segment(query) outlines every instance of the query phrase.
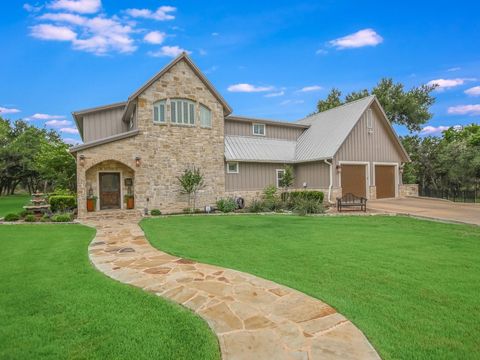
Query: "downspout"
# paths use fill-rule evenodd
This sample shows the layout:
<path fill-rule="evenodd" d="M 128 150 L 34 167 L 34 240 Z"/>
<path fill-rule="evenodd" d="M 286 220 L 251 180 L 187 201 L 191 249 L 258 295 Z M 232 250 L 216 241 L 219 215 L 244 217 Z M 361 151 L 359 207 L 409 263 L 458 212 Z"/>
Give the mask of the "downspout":
<path fill-rule="evenodd" d="M 331 205 L 332 203 L 331 199 L 331 195 L 333 184 L 333 164 L 332 162 L 328 162 L 327 159 L 324 159 L 324 162 L 329 165 L 329 180 L 328 197 L 328 201 Z"/>

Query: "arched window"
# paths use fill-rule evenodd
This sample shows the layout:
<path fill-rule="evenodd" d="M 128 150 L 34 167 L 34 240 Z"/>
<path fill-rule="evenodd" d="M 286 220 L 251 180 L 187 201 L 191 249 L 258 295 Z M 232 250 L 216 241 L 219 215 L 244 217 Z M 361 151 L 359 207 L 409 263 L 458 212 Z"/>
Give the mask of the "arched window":
<path fill-rule="evenodd" d="M 182 99 L 171 99 L 170 103 L 171 109 L 171 123 L 176 124 L 191 125 L 195 125 L 195 104 L 193 101 Z"/>
<path fill-rule="evenodd" d="M 212 117 L 211 110 L 209 109 L 205 106 L 201 104 L 200 105 L 200 123 L 201 127 L 207 128 L 211 128 L 212 126 Z"/>
<path fill-rule="evenodd" d="M 162 100 L 155 103 L 154 102 L 153 121 L 155 123 L 165 123 L 166 121 L 166 100 Z"/>

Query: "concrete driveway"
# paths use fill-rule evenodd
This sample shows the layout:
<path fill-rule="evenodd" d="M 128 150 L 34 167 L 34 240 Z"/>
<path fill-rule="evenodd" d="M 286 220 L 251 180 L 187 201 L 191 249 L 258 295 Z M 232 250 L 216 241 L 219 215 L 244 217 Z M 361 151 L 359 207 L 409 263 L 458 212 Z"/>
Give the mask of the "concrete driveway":
<path fill-rule="evenodd" d="M 449 201 L 438 199 L 420 198 L 408 197 L 406 198 L 372 200 L 367 203 L 367 207 L 371 210 L 376 211 L 382 211 L 428 218 L 479 225 L 480 225 L 480 204 L 457 203 Z"/>

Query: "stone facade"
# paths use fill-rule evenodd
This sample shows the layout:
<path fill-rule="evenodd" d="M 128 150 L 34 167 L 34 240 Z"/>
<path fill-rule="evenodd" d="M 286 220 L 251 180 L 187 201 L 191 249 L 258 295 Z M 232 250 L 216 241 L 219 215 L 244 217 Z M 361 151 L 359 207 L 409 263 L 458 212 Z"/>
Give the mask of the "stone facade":
<path fill-rule="evenodd" d="M 400 197 L 411 196 L 419 196 L 418 184 L 401 184 L 399 187 L 399 195 Z"/>
<path fill-rule="evenodd" d="M 134 184 L 135 208 L 140 209 L 147 207 L 151 209 L 157 208 L 166 213 L 182 211 L 188 205 L 186 196 L 181 193 L 177 177 L 181 175 L 185 169 L 194 166 L 200 168 L 204 178 L 205 186 L 199 193 L 197 199 L 197 207 L 202 207 L 208 204 L 214 204 L 218 198 L 224 196 L 225 189 L 224 160 L 224 113 L 223 106 L 198 77 L 186 62 L 180 61 L 144 91 L 138 98 L 135 123 L 140 133 L 132 137 L 81 150 L 76 153 L 77 161 L 78 201 L 79 218 L 86 215 L 86 199 L 90 185 L 95 190 L 99 184 L 95 182 L 94 174 L 101 168 L 100 163 L 107 161 L 108 169 L 112 170 L 113 161 L 120 163 L 119 168 L 122 172 L 130 169 L 129 177 L 133 171 Z M 170 101 L 173 98 L 189 99 L 195 102 L 196 122 L 194 126 L 170 124 Z M 156 101 L 167 99 L 166 113 L 167 119 L 166 124 L 153 124 L 153 105 Z M 200 128 L 199 115 L 200 104 L 210 108 L 212 116 L 212 128 Z M 81 155 L 85 160 L 79 161 Z M 140 159 L 137 165 L 136 157 Z"/>

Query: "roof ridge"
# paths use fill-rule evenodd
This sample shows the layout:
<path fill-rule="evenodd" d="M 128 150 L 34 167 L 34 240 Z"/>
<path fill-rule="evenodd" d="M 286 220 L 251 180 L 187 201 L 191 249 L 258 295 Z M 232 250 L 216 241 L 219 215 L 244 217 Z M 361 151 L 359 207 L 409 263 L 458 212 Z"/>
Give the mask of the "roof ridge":
<path fill-rule="evenodd" d="M 290 140 L 286 139 L 272 138 L 261 136 L 243 135 L 226 135 L 223 137 L 236 138 L 243 138 L 261 140 L 282 141 L 292 142 L 297 143 L 297 140 Z"/>

